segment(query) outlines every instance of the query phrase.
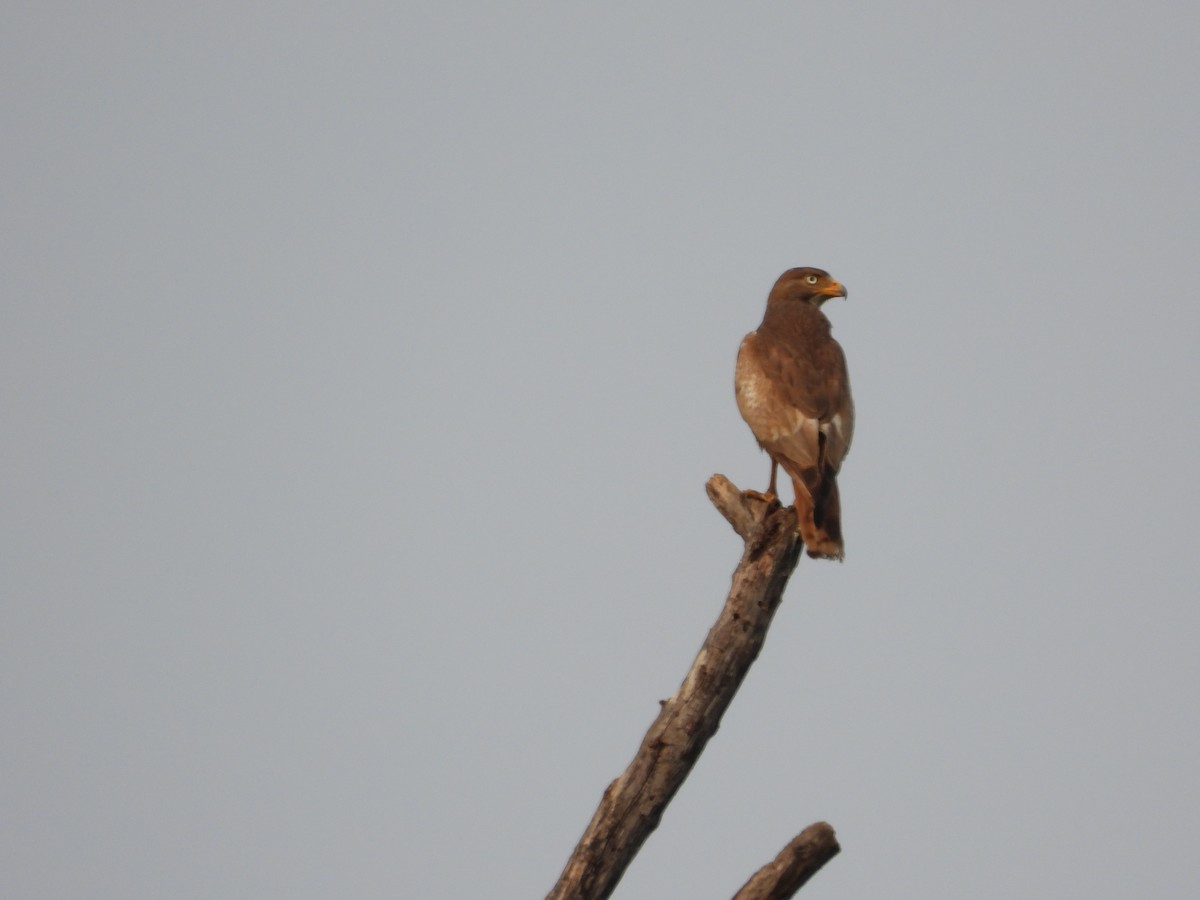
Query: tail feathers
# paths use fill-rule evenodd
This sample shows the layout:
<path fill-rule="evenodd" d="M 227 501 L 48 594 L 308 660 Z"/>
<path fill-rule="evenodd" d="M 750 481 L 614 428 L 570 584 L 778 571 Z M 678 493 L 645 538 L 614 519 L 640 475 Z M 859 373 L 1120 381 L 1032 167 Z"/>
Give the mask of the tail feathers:
<path fill-rule="evenodd" d="M 821 474 L 813 468 L 802 473 L 803 479 L 792 477 L 796 493 L 796 510 L 799 529 L 809 557 L 842 560 L 844 556 L 844 544 L 841 525 L 840 497 L 834 472 L 827 470 Z"/>

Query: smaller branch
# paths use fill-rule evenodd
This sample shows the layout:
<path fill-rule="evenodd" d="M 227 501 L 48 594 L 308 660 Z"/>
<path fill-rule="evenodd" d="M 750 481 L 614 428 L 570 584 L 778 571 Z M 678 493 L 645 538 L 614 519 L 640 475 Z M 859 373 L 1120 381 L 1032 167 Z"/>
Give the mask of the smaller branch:
<path fill-rule="evenodd" d="M 782 850 L 773 861 L 764 866 L 738 891 L 732 900 L 788 900 L 827 862 L 841 851 L 833 828 L 825 822 L 818 822 L 807 827 Z"/>
<path fill-rule="evenodd" d="M 723 475 L 715 473 L 706 484 L 706 491 L 711 501 L 732 526 L 736 533 L 748 543 L 753 542 L 760 532 L 763 522 L 770 513 L 780 506 L 778 500 L 752 491 L 742 492 Z"/>

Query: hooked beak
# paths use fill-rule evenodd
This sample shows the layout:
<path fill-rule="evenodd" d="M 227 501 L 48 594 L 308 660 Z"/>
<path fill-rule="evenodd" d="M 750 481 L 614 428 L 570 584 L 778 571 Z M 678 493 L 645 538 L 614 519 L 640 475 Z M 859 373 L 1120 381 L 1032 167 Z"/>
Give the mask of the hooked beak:
<path fill-rule="evenodd" d="M 839 282 L 833 281 L 828 289 L 823 292 L 826 296 L 833 297 L 840 297 L 844 299 L 848 298 L 848 293 L 845 287 Z"/>

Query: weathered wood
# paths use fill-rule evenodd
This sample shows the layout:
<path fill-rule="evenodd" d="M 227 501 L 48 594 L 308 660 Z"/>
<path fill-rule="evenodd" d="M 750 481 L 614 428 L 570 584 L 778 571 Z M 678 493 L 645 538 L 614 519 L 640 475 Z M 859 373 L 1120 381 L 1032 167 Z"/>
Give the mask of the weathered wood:
<path fill-rule="evenodd" d="M 762 519 L 768 510 L 764 507 L 752 505 L 751 497 L 756 495 L 742 493 L 724 475 L 716 474 L 710 478 L 706 485 L 706 492 L 713 504 L 729 522 L 736 532 L 746 541 L 751 540 Z"/>
<path fill-rule="evenodd" d="M 734 574 L 728 599 L 678 690 L 663 705 L 627 770 L 608 786 L 593 817 L 547 900 L 602 900 L 609 897 L 635 855 L 658 824 L 664 810 L 693 767 L 761 649 L 766 633 L 801 551 L 794 512 L 756 494 L 739 492 L 724 476 L 714 475 L 706 487 L 711 500 L 745 541 L 743 556 Z"/>
<path fill-rule="evenodd" d="M 833 828 L 823 821 L 809 826 L 798 835 L 769 863 L 756 872 L 734 897 L 733 900 L 788 900 L 827 862 L 841 851 Z"/>

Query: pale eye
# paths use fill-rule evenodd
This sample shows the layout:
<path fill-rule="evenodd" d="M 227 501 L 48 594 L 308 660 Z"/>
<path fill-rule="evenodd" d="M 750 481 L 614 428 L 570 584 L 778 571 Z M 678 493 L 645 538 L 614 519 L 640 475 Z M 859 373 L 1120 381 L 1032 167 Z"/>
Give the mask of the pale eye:
<path fill-rule="evenodd" d="M 815 275 L 811 274 L 805 280 L 810 284 L 816 284 L 819 278 Z"/>

